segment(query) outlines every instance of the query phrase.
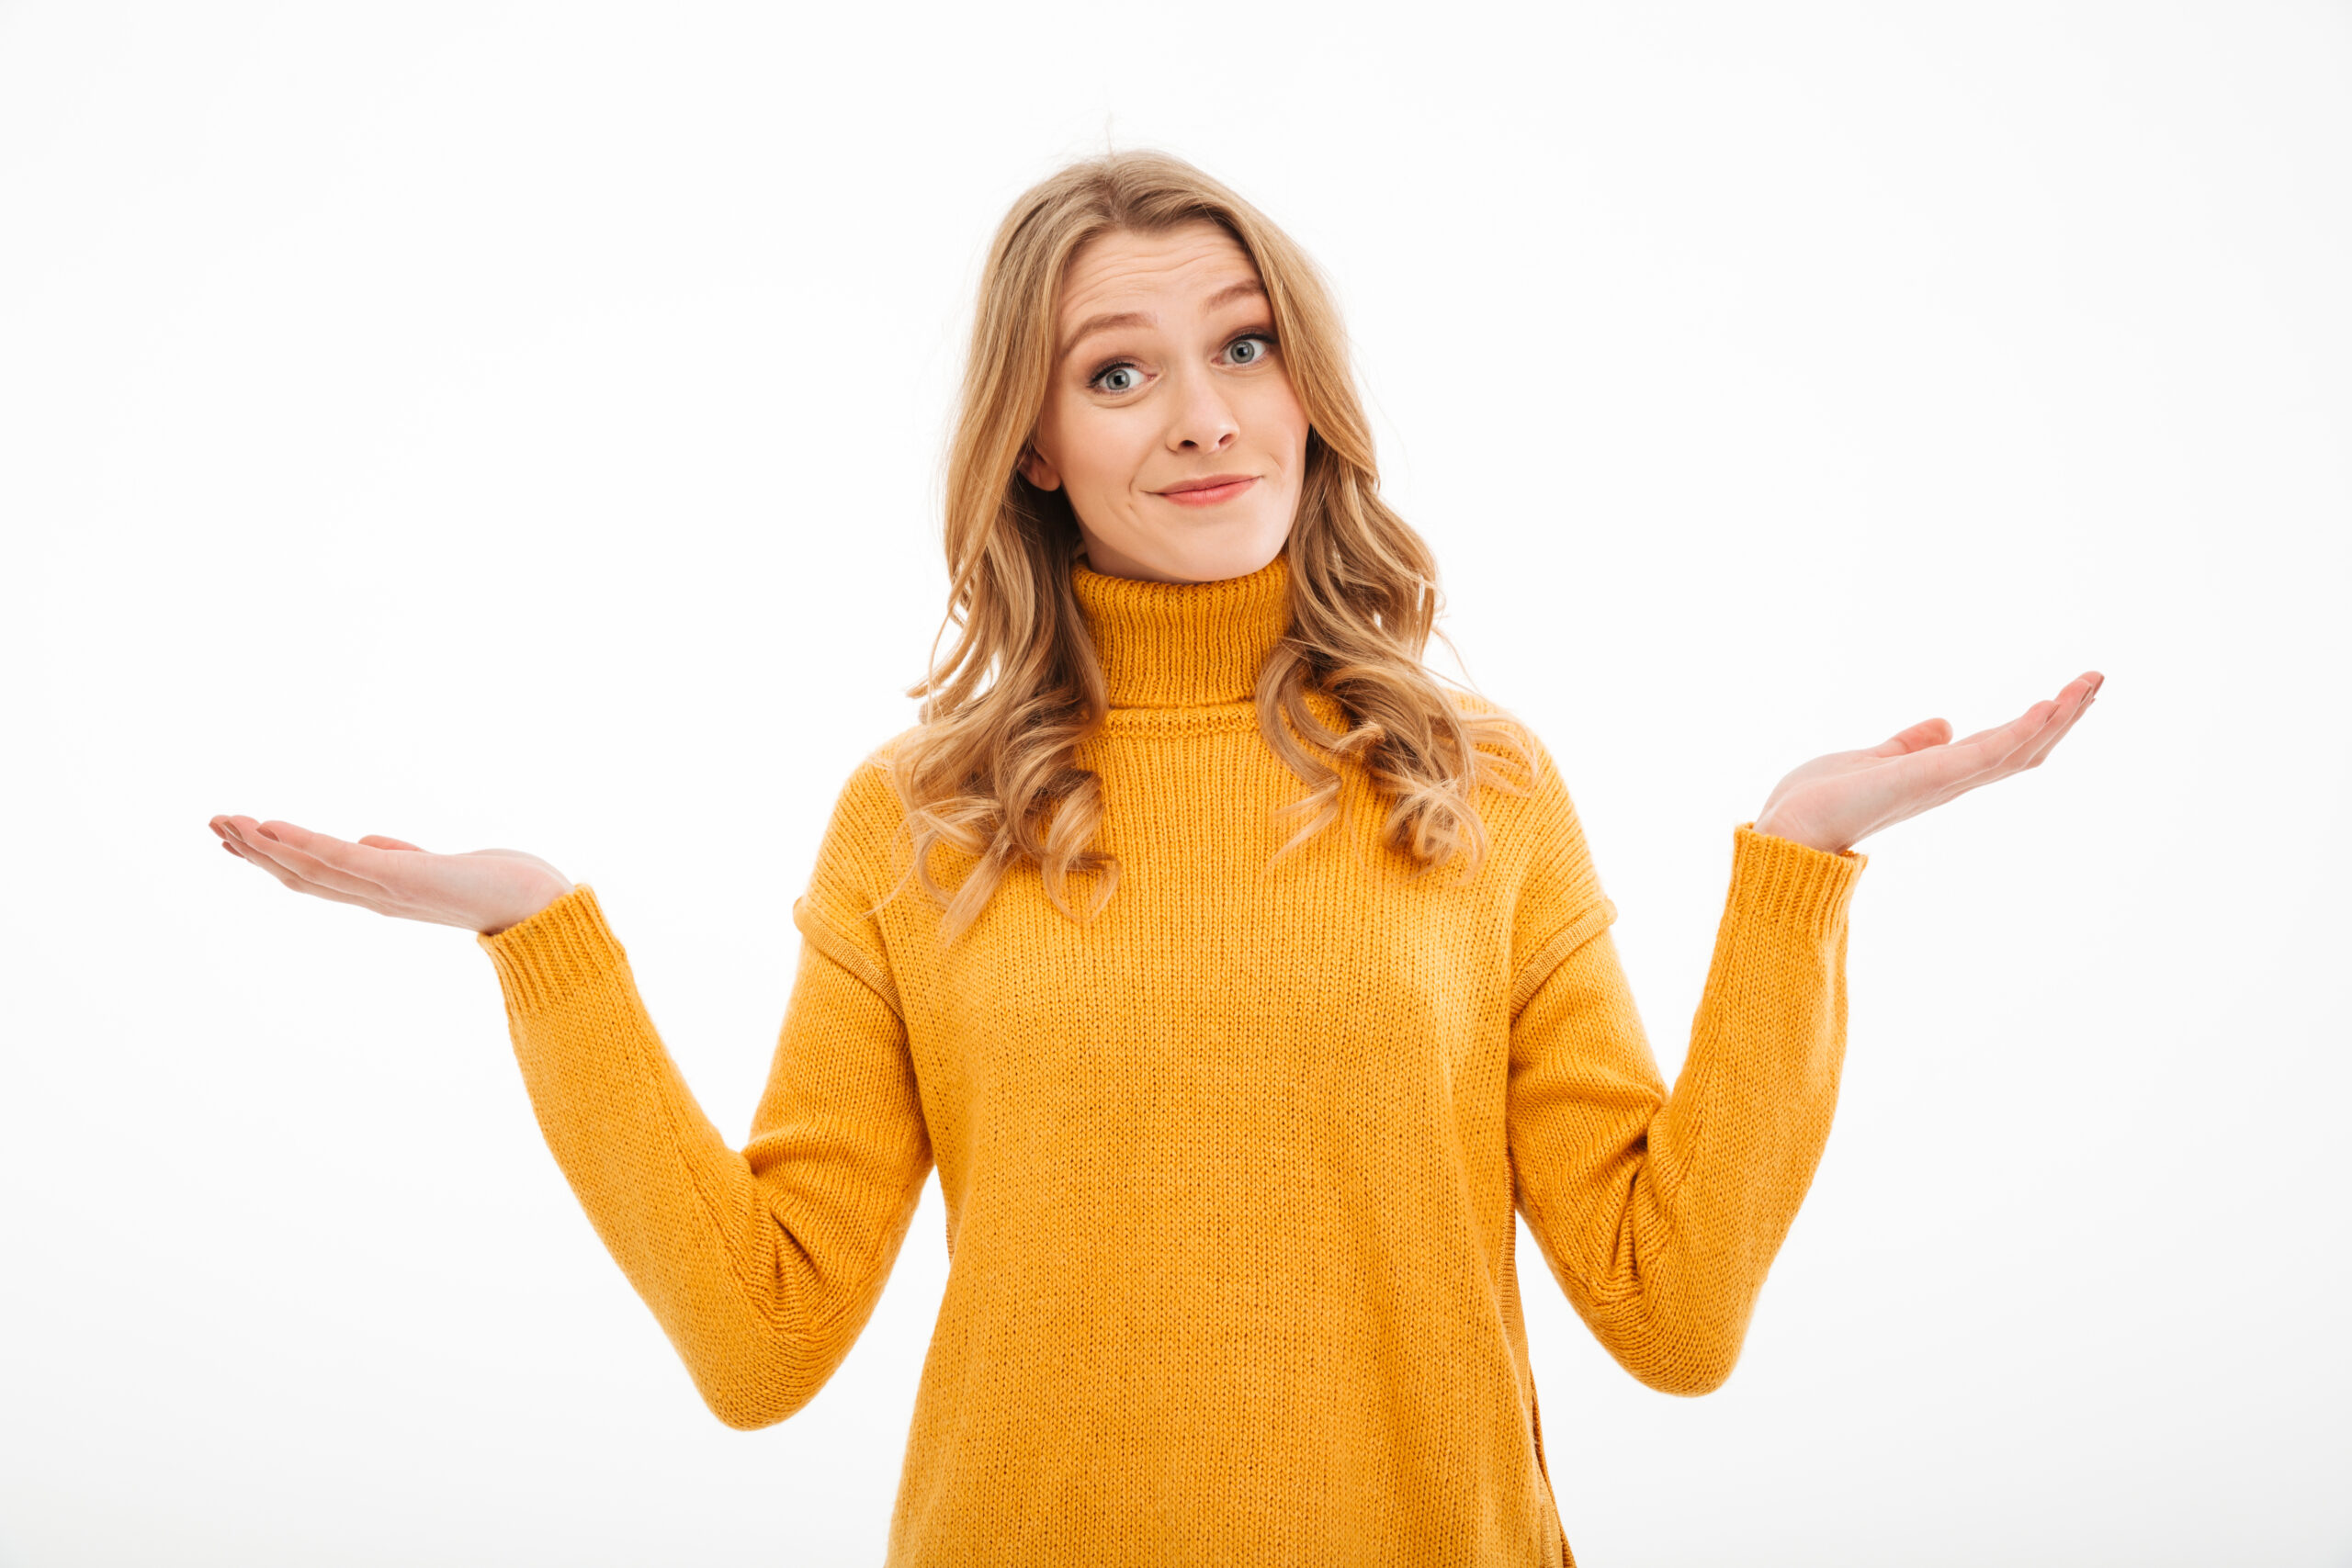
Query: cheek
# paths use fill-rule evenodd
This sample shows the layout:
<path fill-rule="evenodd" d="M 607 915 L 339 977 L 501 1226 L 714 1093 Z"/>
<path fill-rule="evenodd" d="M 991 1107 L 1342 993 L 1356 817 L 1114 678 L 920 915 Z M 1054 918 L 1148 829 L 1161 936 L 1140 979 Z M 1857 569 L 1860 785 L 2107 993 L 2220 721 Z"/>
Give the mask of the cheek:
<path fill-rule="evenodd" d="M 1286 380 L 1266 383 L 1252 411 L 1257 425 L 1263 433 L 1261 443 L 1279 456 L 1294 471 L 1301 460 L 1309 423 L 1302 404 Z"/>
<path fill-rule="evenodd" d="M 1080 406 L 1071 409 L 1055 429 L 1061 453 L 1060 466 L 1074 489 L 1097 494 L 1131 488 L 1151 449 L 1154 427 L 1141 411 Z"/>

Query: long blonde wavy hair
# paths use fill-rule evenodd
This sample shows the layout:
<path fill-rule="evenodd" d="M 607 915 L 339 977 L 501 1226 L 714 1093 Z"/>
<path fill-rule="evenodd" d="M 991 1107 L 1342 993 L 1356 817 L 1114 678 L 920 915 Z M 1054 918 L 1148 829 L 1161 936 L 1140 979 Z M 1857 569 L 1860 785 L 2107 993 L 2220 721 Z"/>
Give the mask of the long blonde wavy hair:
<path fill-rule="evenodd" d="M 941 936 L 950 942 L 976 919 L 1008 872 L 1034 863 L 1051 903 L 1071 919 L 1070 876 L 1098 877 L 1087 916 L 1099 912 L 1117 886 L 1116 860 L 1091 844 L 1104 811 L 1101 777 L 1074 761 L 1079 743 L 1100 731 L 1108 710 L 1103 672 L 1071 585 L 1071 562 L 1083 543 L 1065 493 L 1034 487 L 1017 468 L 1047 399 L 1059 289 L 1075 254 L 1093 238 L 1116 230 L 1152 234 L 1201 219 L 1221 225 L 1252 258 L 1267 294 L 1283 364 L 1309 423 L 1298 509 L 1285 544 L 1291 630 L 1262 667 L 1255 694 L 1259 728 L 1269 748 L 1308 786 L 1305 798 L 1276 809 L 1306 819 L 1272 859 L 1277 862 L 1338 818 L 1341 764 L 1361 766 L 1388 804 L 1382 839 L 1428 871 L 1459 855 L 1466 881 L 1485 859 L 1488 839 L 1472 797 L 1482 784 L 1523 794 L 1531 763 L 1517 721 L 1503 711 L 1464 711 L 1420 662 L 1442 604 L 1427 543 L 1380 499 L 1371 434 L 1354 386 L 1338 313 L 1313 263 L 1283 231 L 1236 194 L 1180 158 L 1137 150 L 1069 164 L 1018 198 L 997 231 L 983 273 L 945 479 L 944 541 L 952 588 L 940 635 L 959 634 L 907 695 L 922 698 L 919 726 L 898 740 L 885 764 L 912 837 L 910 874 L 944 910 Z M 929 852 L 945 842 L 978 861 L 953 894 L 934 878 Z M 1304 701 L 1310 685 L 1337 702 L 1349 728 L 1330 730 Z"/>

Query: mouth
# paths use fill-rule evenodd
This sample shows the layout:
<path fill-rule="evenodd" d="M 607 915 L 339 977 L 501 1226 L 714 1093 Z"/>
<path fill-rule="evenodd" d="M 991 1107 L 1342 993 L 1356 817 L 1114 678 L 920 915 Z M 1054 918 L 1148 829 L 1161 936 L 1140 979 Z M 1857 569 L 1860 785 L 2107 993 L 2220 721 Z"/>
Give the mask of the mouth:
<path fill-rule="evenodd" d="M 1154 493 L 1180 505 L 1203 506 L 1216 504 L 1240 495 L 1258 480 L 1255 476 L 1235 474 L 1210 476 L 1200 479 L 1187 480 Z"/>

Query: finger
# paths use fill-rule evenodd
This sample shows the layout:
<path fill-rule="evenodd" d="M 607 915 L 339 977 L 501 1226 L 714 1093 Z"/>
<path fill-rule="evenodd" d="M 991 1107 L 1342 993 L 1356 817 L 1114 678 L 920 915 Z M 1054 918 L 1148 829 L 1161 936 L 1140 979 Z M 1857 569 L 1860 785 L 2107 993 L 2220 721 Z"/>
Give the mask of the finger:
<path fill-rule="evenodd" d="M 359 844 L 384 850 L 425 852 L 421 846 L 393 838 L 380 835 L 367 835 L 356 841 Z"/>
<path fill-rule="evenodd" d="M 2040 722 L 2033 722 L 2036 711 L 2045 705 L 2037 704 L 2018 718 L 1978 731 L 1953 743 L 1960 747 L 1996 745 L 2004 731 L 2016 732 L 2007 738 L 2014 745 L 2038 730 Z M 2075 698 L 2094 694 L 2104 677 L 2092 671 L 2070 682 L 2049 705 L 2047 714 L 2066 710 Z"/>
<path fill-rule="evenodd" d="M 213 825 L 224 840 L 235 846 L 250 859 L 255 858 L 254 846 L 259 840 L 258 824 L 250 819 L 228 815 L 214 818 Z"/>
<path fill-rule="evenodd" d="M 1994 776 L 1997 776 L 2017 755 L 2049 726 L 2061 711 L 2059 703 L 2046 701 L 2034 704 L 2015 720 L 1986 732 L 1974 749 Z"/>
<path fill-rule="evenodd" d="M 2040 727 L 2056 708 L 2056 704 L 2036 703 L 2017 718 L 1983 729 L 1954 742 L 1954 749 L 1969 750 L 1986 760 L 1988 764 L 2019 745 Z"/>
<path fill-rule="evenodd" d="M 2078 718 L 2105 677 L 2093 670 L 2065 683 L 2053 703 L 2036 703 L 2007 724 L 1996 724 L 1944 748 L 1923 748 L 1915 765 L 1899 772 L 1918 802 L 1912 811 L 1926 811 L 2038 762 Z"/>
<path fill-rule="evenodd" d="M 356 897 L 305 881 L 272 864 L 257 860 L 254 863 L 261 865 L 289 889 L 329 901 L 347 904 L 369 909 L 379 914 L 388 914 L 388 910 L 374 900 Z"/>
<path fill-rule="evenodd" d="M 304 890 L 338 893 L 352 902 L 377 903 L 387 898 L 387 889 L 355 868 L 349 852 L 357 848 L 329 835 L 314 832 L 288 822 L 276 820 L 257 825 L 254 832 L 244 835 L 245 847 L 265 855 L 304 886 Z"/>
<path fill-rule="evenodd" d="M 2050 705 L 2050 711 L 2041 723 L 2035 727 L 2004 757 L 1994 777 L 2001 777 L 2034 765 L 2073 724 L 2102 679 L 2095 671 L 2068 682 Z"/>
<path fill-rule="evenodd" d="M 1937 777 L 1934 793 L 1921 810 L 1943 804 L 1958 795 L 2037 764 L 2080 716 L 2091 699 L 2082 694 L 2095 688 L 2071 682 L 2057 703 L 2037 704 L 2018 719 L 1979 733 L 1951 750 L 1976 764 L 1973 767 L 1952 767 Z M 2070 692 L 2081 700 L 2064 700 Z"/>
<path fill-rule="evenodd" d="M 2096 701 L 2096 696 L 2086 696 L 2061 719 L 2045 727 L 2043 732 L 2033 739 L 2014 761 L 2015 770 L 2036 768 Z"/>
<path fill-rule="evenodd" d="M 1949 742 L 1951 731 L 1949 722 L 1939 717 L 1926 720 L 1912 726 L 1863 754 L 1877 757 L 1894 757 Z"/>
<path fill-rule="evenodd" d="M 289 887 L 304 891 L 303 883 L 271 853 L 271 850 L 282 847 L 260 834 L 258 823 L 232 817 L 221 819 L 224 837 L 244 859 L 276 877 Z"/>
<path fill-rule="evenodd" d="M 287 822 L 273 820 L 259 827 L 271 853 L 290 870 L 324 886 L 362 897 L 383 896 L 389 891 L 364 872 L 361 859 L 368 852 L 355 844 Z"/>
<path fill-rule="evenodd" d="M 1917 767 L 1905 769 L 1902 777 L 1921 801 L 1917 810 L 1929 809 L 2002 776 L 2022 763 L 2017 761 L 2025 749 L 2041 737 L 2060 707 L 2056 703 L 2037 703 L 2014 720 L 1984 729 L 1951 745 L 1926 749 L 1903 761 L 1916 761 Z"/>
<path fill-rule="evenodd" d="M 2004 761 L 2020 747 L 2049 715 L 2041 704 L 2018 719 L 1987 728 L 1949 745 L 1925 749 L 1897 761 L 1917 764 L 1902 773 L 1906 784 L 1935 806 L 1996 776 Z"/>
<path fill-rule="evenodd" d="M 311 884 L 268 856 L 249 846 L 232 833 L 223 833 L 222 847 L 273 877 L 289 889 L 334 901 L 353 904 L 368 908 L 376 908 L 369 901 L 331 889 Z"/>
<path fill-rule="evenodd" d="M 1997 727 L 1962 742 L 1928 748 L 1899 758 L 1888 764 L 1903 785 L 1902 793 L 1916 802 L 1915 810 L 1924 810 L 1938 805 L 1994 776 L 1998 753 L 1988 750 L 2005 727 Z"/>

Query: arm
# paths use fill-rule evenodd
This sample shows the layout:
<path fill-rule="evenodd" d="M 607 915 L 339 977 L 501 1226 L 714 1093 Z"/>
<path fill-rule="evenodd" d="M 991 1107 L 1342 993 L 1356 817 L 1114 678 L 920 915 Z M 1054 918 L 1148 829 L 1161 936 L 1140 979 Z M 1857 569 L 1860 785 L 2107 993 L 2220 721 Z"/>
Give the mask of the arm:
<path fill-rule="evenodd" d="M 1846 912 L 1865 856 L 1832 854 L 1744 827 L 1736 829 L 1732 882 L 1684 1066 L 1670 1096 L 1659 1076 L 1606 923 L 1612 910 L 1600 900 L 1536 948 L 1514 994 L 1525 999 L 1513 1017 L 1508 1106 L 1510 1145 L 1520 1207 L 1564 1292 L 1613 1358 L 1648 1386 L 1681 1395 L 1709 1393 L 1730 1376 L 1766 1274 L 1804 1196 L 1827 1138 L 1844 1052 Z M 1572 879 L 1597 891 L 1588 868 Z"/>
<path fill-rule="evenodd" d="M 1547 755 L 1541 755 L 1531 828 L 1543 846 L 1522 891 L 1513 935 L 1516 965 L 1508 1109 L 1510 1142 L 1520 1205 L 1565 1292 L 1610 1352 L 1648 1386 L 1691 1395 L 1720 1387 L 1736 1363 L 1761 1284 L 1809 1186 L 1827 1137 L 1845 1050 L 1847 910 L 1866 858 L 1850 848 L 1871 833 L 2040 763 L 2090 705 L 2105 677 L 2091 671 L 2016 719 L 1954 742 L 1946 720 L 1923 720 L 1876 747 L 1819 757 L 1784 777 L 1754 823 L 1736 829 L 1732 882 L 1683 1069 L 1670 1097 L 1658 1075 L 1607 927 L 1615 911 L 1601 895 L 1571 806 Z"/>
<path fill-rule="evenodd" d="M 770 1076 L 744 1148 L 732 1150 L 700 1110 L 661 1041 L 592 889 L 583 884 L 524 921 L 477 939 L 498 968 L 515 1055 L 543 1135 L 598 1235 L 669 1337 L 708 1406 L 727 1426 L 745 1430 L 780 1423 L 805 1406 L 839 1366 L 872 1314 L 914 1214 L 933 1159 L 901 1020 L 872 956 L 863 976 L 846 964 L 870 949 L 811 897 L 793 906 L 804 941 Z"/>

